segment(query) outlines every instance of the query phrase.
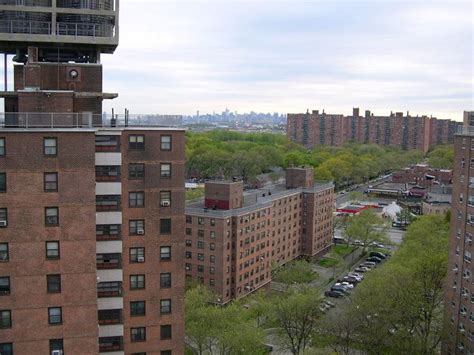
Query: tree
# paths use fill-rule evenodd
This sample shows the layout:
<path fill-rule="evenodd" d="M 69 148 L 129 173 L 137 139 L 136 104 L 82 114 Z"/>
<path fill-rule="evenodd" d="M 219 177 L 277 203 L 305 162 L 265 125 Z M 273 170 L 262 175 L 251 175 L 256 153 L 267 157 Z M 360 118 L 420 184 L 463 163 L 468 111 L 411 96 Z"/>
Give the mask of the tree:
<path fill-rule="evenodd" d="M 420 354 L 425 355 L 437 353 L 442 336 L 443 312 L 443 284 L 447 269 L 449 223 L 441 216 L 424 216 L 412 223 L 408 229 L 402 245 L 395 255 L 380 268 L 372 272 L 355 291 L 347 310 L 339 314 L 343 325 L 349 322 L 355 326 L 355 330 L 336 332 L 330 341 L 333 347 L 350 344 L 354 347 L 371 354 Z"/>
<path fill-rule="evenodd" d="M 290 351 L 295 355 L 300 354 L 311 345 L 311 337 L 318 321 L 317 319 L 319 311 L 317 307 L 318 299 L 316 292 L 308 287 L 301 290 L 292 292 L 288 295 L 277 300 L 274 306 L 274 315 L 277 322 L 279 324 L 284 341 Z"/>
<path fill-rule="evenodd" d="M 358 203 L 366 200 L 366 195 L 358 191 L 351 191 L 349 194 L 349 198 L 352 203 Z"/>
<path fill-rule="evenodd" d="M 349 219 L 345 233 L 345 235 L 353 240 L 360 240 L 363 244 L 363 252 L 365 252 L 369 244 L 373 242 L 388 242 L 387 233 L 387 226 L 384 220 L 380 217 L 371 209 L 366 209 Z"/>
<path fill-rule="evenodd" d="M 396 214 L 398 220 L 404 225 L 409 225 L 414 219 L 414 217 L 408 208 L 403 208 L 401 211 Z"/>

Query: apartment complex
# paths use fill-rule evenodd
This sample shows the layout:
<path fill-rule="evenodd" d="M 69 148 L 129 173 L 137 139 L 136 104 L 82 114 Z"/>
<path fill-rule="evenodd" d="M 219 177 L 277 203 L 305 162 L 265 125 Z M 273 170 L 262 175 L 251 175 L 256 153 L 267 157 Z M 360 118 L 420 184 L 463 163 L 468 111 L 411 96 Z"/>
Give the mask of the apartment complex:
<path fill-rule="evenodd" d="M 312 168 L 287 168 L 285 183 L 243 192 L 243 181 L 218 181 L 206 183 L 204 200 L 190 203 L 186 206 L 184 265 L 187 282 L 199 282 L 207 285 L 220 296 L 221 303 L 241 298 L 270 282 L 272 268 L 302 256 L 312 257 L 326 253 L 332 245 L 333 230 L 334 188 L 333 183 L 314 183 Z"/>
<path fill-rule="evenodd" d="M 455 137 L 454 143 L 455 155 L 454 160 L 453 183 L 450 236 L 449 245 L 449 260 L 445 296 L 445 321 L 447 338 L 443 345 L 443 354 L 474 354 L 474 290 L 472 258 L 474 251 L 473 239 L 474 233 L 474 131 L 472 126 L 464 126 Z"/>
<path fill-rule="evenodd" d="M 113 53 L 118 41 L 118 0 L 75 1 L 63 0 L 6 1 L 0 3 L 0 52 L 13 55 L 14 88 L 0 92 L 5 101 L 5 110 L 0 116 L 0 355 L 65 354 L 184 354 L 184 271 L 182 267 L 184 243 L 184 130 L 155 127 L 132 127 L 114 117 L 108 121 L 102 118 L 102 102 L 118 95 L 103 92 L 100 53 Z"/>
<path fill-rule="evenodd" d="M 404 116 L 402 112 L 392 113 L 388 116 L 375 116 L 369 111 L 365 111 L 365 116 L 360 116 L 358 108 L 354 108 L 352 116 L 345 116 L 341 114 L 329 114 L 315 110 L 309 113 L 287 115 L 287 135 L 289 140 L 299 143 L 309 148 L 319 145 L 341 146 L 348 142 L 368 143 L 386 146 L 395 146 L 404 149 L 417 149 L 427 152 L 429 148 L 437 144 L 445 144 L 452 143 L 456 128 L 462 123 L 449 120 L 443 120 L 425 116 L 415 117 L 408 115 Z"/>

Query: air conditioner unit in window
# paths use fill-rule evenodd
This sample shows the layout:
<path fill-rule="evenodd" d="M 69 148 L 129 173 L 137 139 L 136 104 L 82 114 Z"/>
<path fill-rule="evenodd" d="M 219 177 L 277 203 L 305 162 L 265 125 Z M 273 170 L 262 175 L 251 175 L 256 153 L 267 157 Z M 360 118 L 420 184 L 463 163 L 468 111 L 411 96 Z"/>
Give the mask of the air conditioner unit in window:
<path fill-rule="evenodd" d="M 145 262 L 145 257 L 141 256 L 137 258 L 137 261 L 140 262 Z"/>
<path fill-rule="evenodd" d="M 6 227 L 7 225 L 7 221 L 5 220 L 0 220 L 0 227 Z"/>
<path fill-rule="evenodd" d="M 164 201 L 162 201 L 161 204 L 162 207 L 169 207 L 171 204 L 171 202 L 166 200 Z"/>
<path fill-rule="evenodd" d="M 63 355 L 63 350 L 52 350 L 51 353 L 51 355 Z"/>
<path fill-rule="evenodd" d="M 138 235 L 143 235 L 144 233 L 144 229 L 138 229 L 137 232 Z"/>

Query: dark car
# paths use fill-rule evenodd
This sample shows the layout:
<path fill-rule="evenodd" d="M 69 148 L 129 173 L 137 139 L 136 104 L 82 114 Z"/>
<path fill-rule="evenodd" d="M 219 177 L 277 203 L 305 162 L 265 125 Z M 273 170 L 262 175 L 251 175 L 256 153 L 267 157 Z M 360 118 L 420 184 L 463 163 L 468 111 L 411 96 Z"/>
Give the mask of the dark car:
<path fill-rule="evenodd" d="M 383 259 L 373 256 L 366 259 L 366 260 L 370 262 L 380 263 L 382 260 Z"/>
<path fill-rule="evenodd" d="M 326 291 L 325 294 L 325 296 L 329 297 L 340 298 L 345 296 L 345 294 L 341 292 L 337 291 Z"/>
<path fill-rule="evenodd" d="M 360 281 L 356 279 L 356 278 L 348 276 L 345 276 L 343 279 L 343 281 L 345 281 L 355 285 L 356 284 Z"/>
<path fill-rule="evenodd" d="M 335 286 L 335 285 L 331 287 L 331 291 L 334 291 L 339 292 L 346 295 L 349 295 L 349 293 L 346 287 L 345 287 L 341 285 L 339 286 Z"/>
<path fill-rule="evenodd" d="M 386 257 L 387 256 L 379 252 L 370 252 L 369 255 L 371 257 L 377 257 L 381 259 L 385 259 Z"/>

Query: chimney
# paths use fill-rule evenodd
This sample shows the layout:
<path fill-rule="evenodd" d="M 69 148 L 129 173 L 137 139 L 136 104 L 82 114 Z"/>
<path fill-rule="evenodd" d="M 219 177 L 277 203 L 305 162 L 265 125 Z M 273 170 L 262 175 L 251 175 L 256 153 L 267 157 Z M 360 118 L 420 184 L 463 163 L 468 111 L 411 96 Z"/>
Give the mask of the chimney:
<path fill-rule="evenodd" d="M 371 112 L 369 111 L 371 110 L 366 110 L 365 113 L 365 117 L 370 117 Z"/>
<path fill-rule="evenodd" d="M 353 115 L 354 117 L 358 117 L 359 115 L 359 108 L 353 108 Z"/>

